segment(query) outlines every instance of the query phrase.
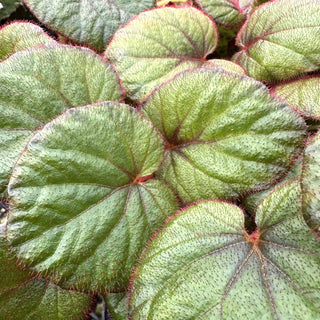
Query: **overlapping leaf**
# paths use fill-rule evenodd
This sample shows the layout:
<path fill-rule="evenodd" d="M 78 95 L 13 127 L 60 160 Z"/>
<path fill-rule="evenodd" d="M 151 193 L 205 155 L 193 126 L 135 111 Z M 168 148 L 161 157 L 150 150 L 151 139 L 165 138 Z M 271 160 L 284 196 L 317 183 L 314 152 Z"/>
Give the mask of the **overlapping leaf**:
<path fill-rule="evenodd" d="M 182 73 L 153 92 L 142 106 L 142 111 L 158 128 L 166 139 L 166 149 L 165 161 L 159 173 L 159 177 L 169 183 L 175 189 L 182 200 L 186 202 L 192 202 L 200 199 L 216 197 L 221 198 L 232 198 L 252 189 L 265 187 L 289 170 L 290 160 L 296 149 L 302 141 L 305 125 L 301 117 L 286 106 L 273 99 L 265 86 L 254 80 L 244 76 L 229 73 L 222 70 L 213 68 L 192 70 Z"/>
<path fill-rule="evenodd" d="M 250 76 L 260 80 L 271 81 L 291 78 L 302 73 L 314 71 L 320 69 L 320 42 L 319 38 L 320 24 L 320 2 L 312 0 L 296 0 L 292 1 L 282 0 L 276 0 L 267 3 L 261 6 L 254 11 L 238 35 L 237 44 L 242 50 L 234 56 L 233 60 L 243 66 Z"/>
<path fill-rule="evenodd" d="M 11 15 L 17 8 L 18 6 L 22 4 L 21 0 L 1 0 L 0 3 L 0 20 L 4 19 Z"/>
<path fill-rule="evenodd" d="M 315 134 L 307 143 L 303 153 L 294 163 L 290 171 L 282 181 L 278 185 L 294 180 L 298 180 L 301 186 L 299 197 L 302 202 L 302 212 L 308 225 L 318 232 L 320 227 L 320 159 L 320 139 L 319 134 Z M 244 200 L 246 207 L 252 215 L 254 213 L 259 203 L 272 189 L 270 189 L 247 196 Z"/>
<path fill-rule="evenodd" d="M 105 55 L 115 66 L 118 72 L 129 97 L 134 100 L 142 100 L 156 87 L 178 73 L 189 68 L 201 66 L 205 61 L 206 56 L 215 50 L 218 36 L 215 24 L 210 18 L 200 11 L 192 7 L 181 7 L 177 8 L 165 7 L 141 13 L 136 18 L 132 20 L 125 26 L 117 31 L 107 49 Z"/>
<path fill-rule="evenodd" d="M 247 195 L 243 200 L 243 204 L 244 203 L 246 208 L 250 214 L 254 215 L 257 208 L 259 204 L 268 194 L 272 192 L 275 187 L 276 186 L 272 186 L 272 187 L 262 191 Z M 294 161 L 290 170 L 286 175 L 277 185 L 280 186 L 286 183 L 292 182 L 293 180 L 297 180 L 301 179 L 302 172 L 303 166 L 303 157 L 302 154 L 299 158 Z"/>
<path fill-rule="evenodd" d="M 153 125 L 133 108 L 114 102 L 109 102 L 90 106 L 71 109 L 43 128 L 30 142 L 26 150 L 15 167 L 9 186 L 9 191 L 11 208 L 7 233 L 16 254 L 33 269 L 65 287 L 72 287 L 95 291 L 100 290 L 125 289 L 128 284 L 130 273 L 151 234 L 164 223 L 165 219 L 176 211 L 178 204 L 173 192 L 163 182 L 149 178 L 159 167 L 163 158 L 163 143 Z"/>
<path fill-rule="evenodd" d="M 236 73 L 242 75 L 246 75 L 246 73 L 244 69 L 240 66 L 239 65 L 228 60 L 222 59 L 211 59 L 202 65 L 205 67 L 207 66 L 210 67 L 216 67 L 224 69 L 226 71 Z"/>
<path fill-rule="evenodd" d="M 310 139 L 304 151 L 303 165 L 302 178 L 302 195 L 301 193 L 302 198 L 303 212 L 306 216 L 307 222 L 318 231 L 320 231 L 320 136 L 318 132 L 317 134 Z"/>
<path fill-rule="evenodd" d="M 249 7 L 252 0 L 241 1 L 244 3 L 240 3 L 244 6 L 240 6 L 239 0 L 195 0 L 196 3 L 207 13 L 218 23 L 224 25 L 232 27 L 236 27 L 240 25 L 244 21 L 246 17 L 246 13 L 244 10 L 249 4 Z"/>
<path fill-rule="evenodd" d="M 320 120 L 320 76 L 309 76 L 311 77 L 306 77 L 295 80 L 278 85 L 273 88 L 272 91 L 276 96 L 283 100 L 297 110 L 306 117 L 318 120 Z"/>
<path fill-rule="evenodd" d="M 87 294 L 64 290 L 55 285 L 37 277 L 31 276 L 27 270 L 22 270 L 18 268 L 15 258 L 9 253 L 7 241 L 4 238 L 4 230 L 0 227 L 0 275 L 0 318 L 8 320 L 31 320 L 35 319 L 56 320 L 67 320 L 83 318 L 90 307 L 91 303 L 91 297 Z"/>
<path fill-rule="evenodd" d="M 0 31 L 0 44 L 1 42 L 0 51 L 0 61 L 1 61 L 7 58 L 11 55 L 19 51 L 42 44 L 46 44 L 55 43 L 55 40 L 45 33 L 42 28 L 38 26 L 31 23 L 23 22 L 16 22 L 3 27 Z"/>
<path fill-rule="evenodd" d="M 121 0 L 66 0 L 62 1 L 40 0 L 24 0 L 26 4 L 42 23 L 50 27 L 74 41 L 80 44 L 88 45 L 98 51 L 103 51 L 106 45 L 114 33 L 120 26 L 128 21 L 132 17 L 142 11 L 154 7 L 156 1 L 152 0 L 141 0 L 137 1 Z"/>
<path fill-rule="evenodd" d="M 128 294 L 127 292 L 123 292 L 121 293 L 113 293 L 107 294 L 104 296 L 106 304 L 111 315 L 114 320 L 128 320 L 128 307 L 127 303 L 128 299 Z"/>
<path fill-rule="evenodd" d="M 0 150 L 1 154 L 0 163 L 0 194 L 5 191 L 9 175 L 15 161 L 36 128 L 41 126 L 68 108 L 76 106 L 84 105 L 103 100 L 122 100 L 122 91 L 118 78 L 112 66 L 88 49 L 68 46 L 48 45 L 19 52 L 4 61 L 0 65 Z"/>
<path fill-rule="evenodd" d="M 257 231 L 249 235 L 244 228 L 244 216 L 241 210 L 233 204 L 216 201 L 205 201 L 189 207 L 173 218 L 151 243 L 134 274 L 131 292 L 131 319 L 169 319 L 196 319 L 207 320 L 236 318 L 249 320 L 260 319 L 317 319 L 320 315 L 320 280 L 319 269 L 320 265 L 319 244 L 310 232 L 301 215 L 298 196 L 300 192 L 298 183 L 292 183 L 277 190 L 265 199 L 258 209 L 256 219 Z"/>

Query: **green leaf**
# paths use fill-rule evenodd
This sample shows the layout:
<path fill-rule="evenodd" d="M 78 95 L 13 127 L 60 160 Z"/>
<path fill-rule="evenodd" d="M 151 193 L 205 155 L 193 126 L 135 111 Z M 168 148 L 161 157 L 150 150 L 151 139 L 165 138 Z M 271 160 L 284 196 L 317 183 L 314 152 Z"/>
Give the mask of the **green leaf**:
<path fill-rule="evenodd" d="M 94 102 L 106 100 L 122 100 L 122 89 L 115 71 L 112 66 L 88 49 L 78 47 L 51 45 L 45 45 L 14 54 L 0 64 L 0 150 L 1 154 L 0 163 L 0 194 L 5 192 L 8 178 L 14 164 L 25 145 L 34 133 L 35 129 L 40 127 L 62 112 L 71 107 L 90 104 Z"/>
<path fill-rule="evenodd" d="M 192 7 L 180 7 L 178 8 L 166 7 L 143 12 L 125 26 L 116 32 L 106 51 L 105 55 L 115 66 L 120 75 L 120 77 L 129 97 L 134 100 L 142 101 L 155 87 L 169 79 L 178 73 L 189 68 L 201 66 L 205 61 L 206 56 L 215 50 L 218 36 L 215 24 L 210 18 L 200 11 Z"/>
<path fill-rule="evenodd" d="M 9 185 L 10 212 L 7 232 L 14 252 L 32 269 L 66 288 L 75 288 L 93 291 L 106 290 L 122 290 L 127 287 L 131 270 L 136 263 L 143 248 L 150 237 L 178 207 L 178 202 L 173 193 L 163 182 L 149 178 L 159 167 L 163 158 L 163 142 L 153 125 L 139 114 L 136 109 L 114 102 L 104 102 L 96 105 L 71 109 L 45 126 L 30 142 L 14 169 Z"/>
<path fill-rule="evenodd" d="M 297 146 L 301 145 L 305 128 L 304 120 L 289 107 L 273 99 L 264 85 L 248 77 L 229 73 L 219 69 L 203 69 L 185 71 L 161 86 L 151 94 L 142 106 L 142 112 L 149 118 L 165 137 L 166 143 L 166 151 L 165 160 L 158 175 L 173 187 L 184 202 L 190 202 L 206 198 L 232 198 L 250 190 L 265 187 L 286 173 L 290 165 L 290 160 L 297 150 Z"/>
<path fill-rule="evenodd" d="M 241 7 L 239 1 L 237 0 L 195 0 L 198 6 L 211 16 L 217 23 L 230 27 L 239 27 L 243 21 L 246 17 L 246 13 L 243 7 Z M 243 4 L 246 6 L 246 3 Z"/>
<path fill-rule="evenodd" d="M 239 74 L 242 75 L 246 75 L 246 73 L 244 69 L 240 66 L 239 65 L 228 60 L 220 59 L 210 59 L 202 66 L 207 67 L 218 67 L 223 69 L 226 71 Z"/>
<path fill-rule="evenodd" d="M 237 44 L 242 50 L 234 56 L 232 60 L 243 66 L 250 76 L 262 81 L 274 81 L 291 78 L 302 73 L 314 71 L 320 69 L 320 41 L 319 37 L 320 27 L 320 2 L 312 0 L 296 0 L 292 1 L 282 0 L 276 0 L 267 3 L 257 8 L 251 15 L 237 37 Z"/>
<path fill-rule="evenodd" d="M 319 74 L 314 76 L 306 77 L 291 81 L 279 84 L 272 89 L 272 93 L 276 96 L 284 101 L 290 105 L 305 117 L 310 118 L 317 120 L 320 120 L 320 78 Z"/>
<path fill-rule="evenodd" d="M 248 320 L 263 319 L 277 319 L 281 320 L 294 319 L 318 319 L 320 315 L 320 284 L 319 269 L 320 265 L 319 244 L 310 232 L 301 215 L 298 196 L 300 191 L 298 183 L 292 183 L 277 190 L 265 199 L 259 207 L 256 215 L 257 231 L 249 235 L 244 228 L 244 216 L 241 209 L 232 204 L 218 201 L 204 201 L 189 207 L 172 219 L 150 244 L 134 274 L 131 292 L 131 315 L 133 320 L 138 319 L 199 319 L 203 320 L 226 319 L 244 319 Z"/>
<path fill-rule="evenodd" d="M 128 294 L 127 292 L 123 292 L 121 293 L 112 293 L 104 295 L 104 298 L 109 311 L 112 316 L 113 320 L 128 320 L 128 308 L 127 304 L 128 298 Z"/>
<path fill-rule="evenodd" d="M 88 45 L 98 51 L 103 51 L 106 45 L 117 29 L 128 21 L 132 17 L 140 12 L 155 6 L 155 0 L 149 0 L 130 1 L 126 0 L 80 0 L 76 1 L 72 0 L 55 1 L 47 0 L 25 0 L 26 4 L 29 8 L 38 18 L 41 22 L 79 44 Z"/>
<path fill-rule="evenodd" d="M 0 3 L 0 20 L 4 19 L 8 17 L 16 10 L 18 6 L 22 4 L 21 0 L 1 0 Z"/>
<path fill-rule="evenodd" d="M 43 29 L 38 26 L 31 23 L 23 22 L 15 22 L 4 27 L 0 31 L 0 44 L 1 42 L 0 51 L 0 61 L 7 58 L 11 55 L 19 51 L 32 47 L 43 44 L 55 43 L 56 41 L 43 31 Z"/>
<path fill-rule="evenodd" d="M 303 211 L 309 224 L 318 231 L 320 231 L 320 134 L 316 133 L 309 141 L 304 151 L 302 178 L 301 187 L 302 185 L 302 203 Z"/>
<path fill-rule="evenodd" d="M 257 208 L 259 204 L 268 194 L 272 192 L 275 187 L 276 186 L 272 186 L 272 187 L 262 191 L 247 195 L 243 200 L 243 202 L 247 210 L 248 210 L 250 214 L 254 215 Z M 285 183 L 288 183 L 294 180 L 296 180 L 301 179 L 303 163 L 302 162 L 303 157 L 299 155 L 299 158 L 294 161 L 290 170 L 282 180 L 278 183 L 277 182 L 277 187 L 279 187 Z"/>
<path fill-rule="evenodd" d="M 8 320 L 32 320 L 36 319 L 51 320 L 63 320 L 83 318 L 90 307 L 91 303 L 91 297 L 86 294 L 72 291 L 64 290 L 57 286 L 38 277 L 31 276 L 27 270 L 23 270 L 19 268 L 15 259 L 11 253 L 9 253 L 7 241 L 4 238 L 4 229 L 0 228 L 0 287 L 0 318 Z"/>
<path fill-rule="evenodd" d="M 319 132 L 307 141 L 306 147 L 302 155 L 296 160 L 287 176 L 278 184 L 278 187 L 284 183 L 294 180 L 298 180 L 301 186 L 299 197 L 302 202 L 302 212 L 308 225 L 316 232 L 320 231 L 320 156 L 320 136 Z M 247 196 L 244 200 L 246 207 L 252 215 L 253 215 L 259 203 L 272 189 L 270 189 Z"/>

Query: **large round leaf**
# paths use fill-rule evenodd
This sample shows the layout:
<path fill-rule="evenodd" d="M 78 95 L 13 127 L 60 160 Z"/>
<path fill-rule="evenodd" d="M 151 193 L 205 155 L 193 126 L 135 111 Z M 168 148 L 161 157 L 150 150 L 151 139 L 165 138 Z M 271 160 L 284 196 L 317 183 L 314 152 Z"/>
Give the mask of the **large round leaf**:
<path fill-rule="evenodd" d="M 27 142 L 33 134 L 34 130 L 47 122 L 68 108 L 105 100 L 122 100 L 122 90 L 117 76 L 112 66 L 88 49 L 78 47 L 51 45 L 47 45 L 19 52 L 4 61 L 0 65 L 0 150 L 1 154 L 0 163 L 0 194 L 5 191 L 8 178 L 14 163 Z"/>
<path fill-rule="evenodd" d="M 55 43 L 56 41 L 43 31 L 44 30 L 40 27 L 31 23 L 25 22 L 15 22 L 4 27 L 0 31 L 0 44 L 1 42 L 0 51 L 0 61 L 1 61 L 7 58 L 11 55 L 19 51 L 32 47 L 43 44 Z"/>
<path fill-rule="evenodd" d="M 159 129 L 167 141 L 165 160 L 158 176 L 168 182 L 177 192 L 183 201 L 190 202 L 206 198 L 230 198 L 253 189 L 265 187 L 286 172 L 289 168 L 291 158 L 296 148 L 302 142 L 305 125 L 303 119 L 287 106 L 273 99 L 264 85 L 248 77 L 225 72 L 219 69 L 197 69 L 182 73 L 153 92 L 142 106 L 142 111 Z"/>
<path fill-rule="evenodd" d="M 287 79 L 302 73 L 314 71 L 320 69 L 320 40 L 319 36 L 320 28 L 320 2 L 312 0 L 296 0 L 292 1 L 284 0 L 275 0 L 267 3 L 257 8 L 249 18 L 244 26 L 239 33 L 237 39 L 237 44 L 242 50 L 233 57 L 234 61 L 243 66 L 250 76 L 260 80 L 269 81 Z"/>
<path fill-rule="evenodd" d="M 283 83 L 276 86 L 272 89 L 273 94 L 279 98 L 283 100 L 294 108 L 299 112 L 306 117 L 318 120 L 320 120 L 320 78 L 319 74 L 314 76 L 306 77 Z"/>
<path fill-rule="evenodd" d="M 117 31 L 107 49 L 105 55 L 115 66 L 119 74 L 125 88 L 130 98 L 134 100 L 141 100 L 157 86 L 170 78 L 179 72 L 189 68 L 201 66 L 205 61 L 205 57 L 216 48 L 218 35 L 215 24 L 210 18 L 200 11 L 191 7 L 182 7 L 178 8 L 166 7 L 141 13 L 137 17 L 133 19 L 125 26 Z"/>
<path fill-rule="evenodd" d="M 128 284 L 130 273 L 147 241 L 152 234 L 179 206 L 172 191 L 162 182 L 150 178 L 160 165 L 163 158 L 163 144 L 159 135 L 151 123 L 132 108 L 115 102 L 109 102 L 96 105 L 71 109 L 44 127 L 31 141 L 15 167 L 9 184 L 10 208 L 8 235 L 14 252 L 31 268 L 65 287 L 71 287 L 90 290 L 115 290 L 124 289 Z"/>
<path fill-rule="evenodd" d="M 216 201 L 204 201 L 190 207 L 171 219 L 167 225 L 150 244 L 134 274 L 131 292 L 131 315 L 133 320 L 138 319 L 166 320 L 173 319 L 198 319 L 205 320 L 228 319 L 276 319 L 280 320 L 297 319 L 318 319 L 320 315 L 320 269 L 319 244 L 310 232 L 301 215 L 299 201 L 299 184 L 293 183 L 281 188 L 265 199 L 258 209 L 256 218 L 257 230 L 249 235 L 244 228 L 244 216 L 241 210 L 233 204 Z"/>
<path fill-rule="evenodd" d="M 133 1 L 125 0 L 80 0 L 76 1 L 72 0 L 55 1 L 47 0 L 23 0 L 29 8 L 38 18 L 42 23 L 50 27 L 74 41 L 80 44 L 88 45 L 98 51 L 103 51 L 106 45 L 114 33 L 120 26 L 128 21 L 132 17 L 140 12 L 153 7 L 156 4 L 154 0 Z"/>
<path fill-rule="evenodd" d="M 13 320 L 32 320 L 36 319 L 51 320 L 67 320 L 83 318 L 90 307 L 92 300 L 89 295 L 68 290 L 64 290 L 57 286 L 38 277 L 31 276 L 27 270 L 22 270 L 18 268 L 16 260 L 8 250 L 8 244 L 4 237 L 4 230 L 0 226 L 0 307 L 0 319 Z"/>

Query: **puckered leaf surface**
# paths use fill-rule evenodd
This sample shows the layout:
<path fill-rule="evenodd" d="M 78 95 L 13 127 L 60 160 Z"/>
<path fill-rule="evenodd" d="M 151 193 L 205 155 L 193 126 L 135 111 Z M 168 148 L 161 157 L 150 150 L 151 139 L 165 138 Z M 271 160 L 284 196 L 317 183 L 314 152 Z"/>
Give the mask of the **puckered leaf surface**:
<path fill-rule="evenodd" d="M 133 19 L 125 26 L 116 32 L 106 51 L 105 55 L 115 66 L 118 72 L 129 97 L 134 100 L 142 100 L 156 87 L 181 71 L 185 70 L 192 67 L 199 67 L 204 63 L 207 55 L 215 50 L 218 36 L 215 24 L 209 17 L 200 11 L 192 7 L 180 7 L 178 8 L 166 7 L 143 12 Z"/>
<path fill-rule="evenodd" d="M 218 23 L 224 25 L 232 27 L 237 26 L 244 20 L 246 16 L 246 12 L 244 10 L 247 6 L 251 4 L 252 0 L 247 0 L 240 4 L 238 0 L 195 0 L 196 3 Z"/>
<path fill-rule="evenodd" d="M 309 141 L 304 151 L 303 165 L 302 178 L 302 202 L 303 212 L 311 226 L 316 228 L 320 232 L 320 136 L 318 132 Z"/>
<path fill-rule="evenodd" d="M 283 100 L 297 110 L 306 117 L 318 120 L 320 120 L 320 76 L 318 75 L 302 78 L 281 84 L 278 85 L 273 88 L 272 91 L 277 97 Z"/>
<path fill-rule="evenodd" d="M 8 320 L 32 320 L 36 319 L 51 320 L 69 320 L 83 318 L 90 307 L 91 303 L 91 297 L 86 294 L 62 289 L 59 287 L 40 278 L 31 276 L 27 270 L 22 270 L 18 268 L 16 260 L 8 250 L 8 244 L 4 238 L 4 230 L 0 227 L 0 275 L 0 318 Z"/>
<path fill-rule="evenodd" d="M 302 202 L 302 212 L 308 225 L 313 228 L 315 232 L 320 232 L 320 138 L 319 133 L 309 139 L 301 156 L 294 163 L 290 171 L 282 181 L 277 185 L 280 185 L 287 181 L 298 180 L 301 187 L 299 197 Z M 259 203 L 272 189 L 270 189 L 247 196 L 244 200 L 246 207 L 252 215 L 254 213 Z"/>
<path fill-rule="evenodd" d="M 189 207 L 169 221 L 165 228 L 158 234 L 144 254 L 134 274 L 131 292 L 131 315 L 133 320 L 138 319 L 166 320 L 173 319 L 195 319 L 208 320 L 237 318 L 249 320 L 262 319 L 276 319 L 280 320 L 295 319 L 317 319 L 320 315 L 319 266 L 320 268 L 319 244 L 310 232 L 301 215 L 299 201 L 299 184 L 292 183 L 277 190 L 265 199 L 259 207 L 256 215 L 257 231 L 249 236 L 244 227 L 244 216 L 240 208 L 228 203 L 216 201 L 204 201 Z"/>
<path fill-rule="evenodd" d="M 18 6 L 22 4 L 21 0 L 1 0 L 0 3 L 0 20 L 4 19 L 11 15 L 17 8 Z"/>
<path fill-rule="evenodd" d="M 112 66 L 88 49 L 68 46 L 48 45 L 16 53 L 0 64 L 0 150 L 1 154 L 0 163 L 0 194 L 5 191 L 9 175 L 18 156 L 32 135 L 34 130 L 47 122 L 68 108 L 77 106 L 90 104 L 94 102 L 105 100 L 122 100 L 122 90 L 117 76 Z"/>
<path fill-rule="evenodd" d="M 270 81 L 285 79 L 295 76 L 302 73 L 314 71 L 320 69 L 320 40 L 319 36 L 320 28 L 320 2 L 312 0 L 296 0 L 292 1 L 282 0 L 275 0 L 267 3 L 257 8 L 252 14 L 238 35 L 237 44 L 242 50 L 234 56 L 233 60 L 243 66 L 250 76 L 259 80 Z"/>
<path fill-rule="evenodd" d="M 24 0 L 29 9 L 35 14 L 42 23 L 50 27 L 74 41 L 80 44 L 88 45 L 98 51 L 103 51 L 106 45 L 118 27 L 127 22 L 132 17 L 142 11 L 154 7 L 156 1 L 152 0 L 140 0 L 136 1 L 122 0 L 66 0 L 62 1 L 40 0 Z"/>
<path fill-rule="evenodd" d="M 162 165 L 159 177 L 169 183 L 175 189 L 182 200 L 186 202 L 190 202 L 206 198 L 231 198 L 255 188 L 264 187 L 283 175 L 289 168 L 291 158 L 297 146 L 302 142 L 305 125 L 303 119 L 289 107 L 273 99 L 264 85 L 248 77 L 229 73 L 219 69 L 207 69 L 203 68 L 182 73 L 153 92 L 141 107 L 142 112 L 148 117 L 161 132 L 165 138 L 167 144 L 164 164 Z"/>
<path fill-rule="evenodd" d="M 276 186 L 271 186 L 271 187 L 265 190 L 261 191 L 251 194 L 247 195 L 243 200 L 243 204 L 244 203 L 246 208 L 250 214 L 254 215 L 257 208 L 259 204 L 268 194 L 272 192 L 275 187 Z M 302 154 L 299 158 L 294 161 L 290 170 L 282 180 L 278 183 L 277 182 L 277 186 L 283 185 L 284 183 L 288 183 L 294 181 L 292 180 L 297 180 L 301 179 L 303 165 L 302 161 L 303 157 Z"/>
<path fill-rule="evenodd" d="M 56 41 L 43 31 L 44 30 L 40 27 L 31 23 L 25 22 L 16 22 L 3 27 L 0 31 L 0 44 L 1 42 L 0 51 L 0 61 L 1 61 L 7 58 L 11 55 L 19 51 L 42 44 L 46 44 L 55 43 Z"/>
<path fill-rule="evenodd" d="M 246 75 L 246 73 L 244 69 L 239 65 L 228 60 L 222 59 L 211 59 L 202 65 L 205 67 L 207 66 L 210 67 L 216 67 L 224 69 L 226 71 L 235 73 L 243 75 Z"/>
<path fill-rule="evenodd" d="M 156 171 L 162 162 L 164 149 L 162 140 L 153 125 L 133 108 L 114 102 L 108 102 L 95 105 L 71 109 L 47 125 L 32 139 L 15 167 L 9 184 L 10 210 L 8 229 L 7 233 L 14 251 L 27 266 L 66 288 L 72 287 L 94 291 L 101 290 L 125 289 L 128 284 L 130 273 L 151 234 L 164 223 L 165 219 L 176 211 L 178 204 L 173 192 L 163 182 L 151 179 L 143 181 Z"/>

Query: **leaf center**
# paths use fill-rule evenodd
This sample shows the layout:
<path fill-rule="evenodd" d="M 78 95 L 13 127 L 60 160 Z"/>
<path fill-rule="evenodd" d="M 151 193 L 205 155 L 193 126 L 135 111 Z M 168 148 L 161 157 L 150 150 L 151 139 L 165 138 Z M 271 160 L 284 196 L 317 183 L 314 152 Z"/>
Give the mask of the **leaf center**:
<path fill-rule="evenodd" d="M 260 240 L 260 236 L 261 234 L 259 229 L 257 228 L 255 231 L 249 234 L 246 232 L 245 236 L 246 240 L 252 244 L 254 248 L 258 248 L 258 247 Z"/>

